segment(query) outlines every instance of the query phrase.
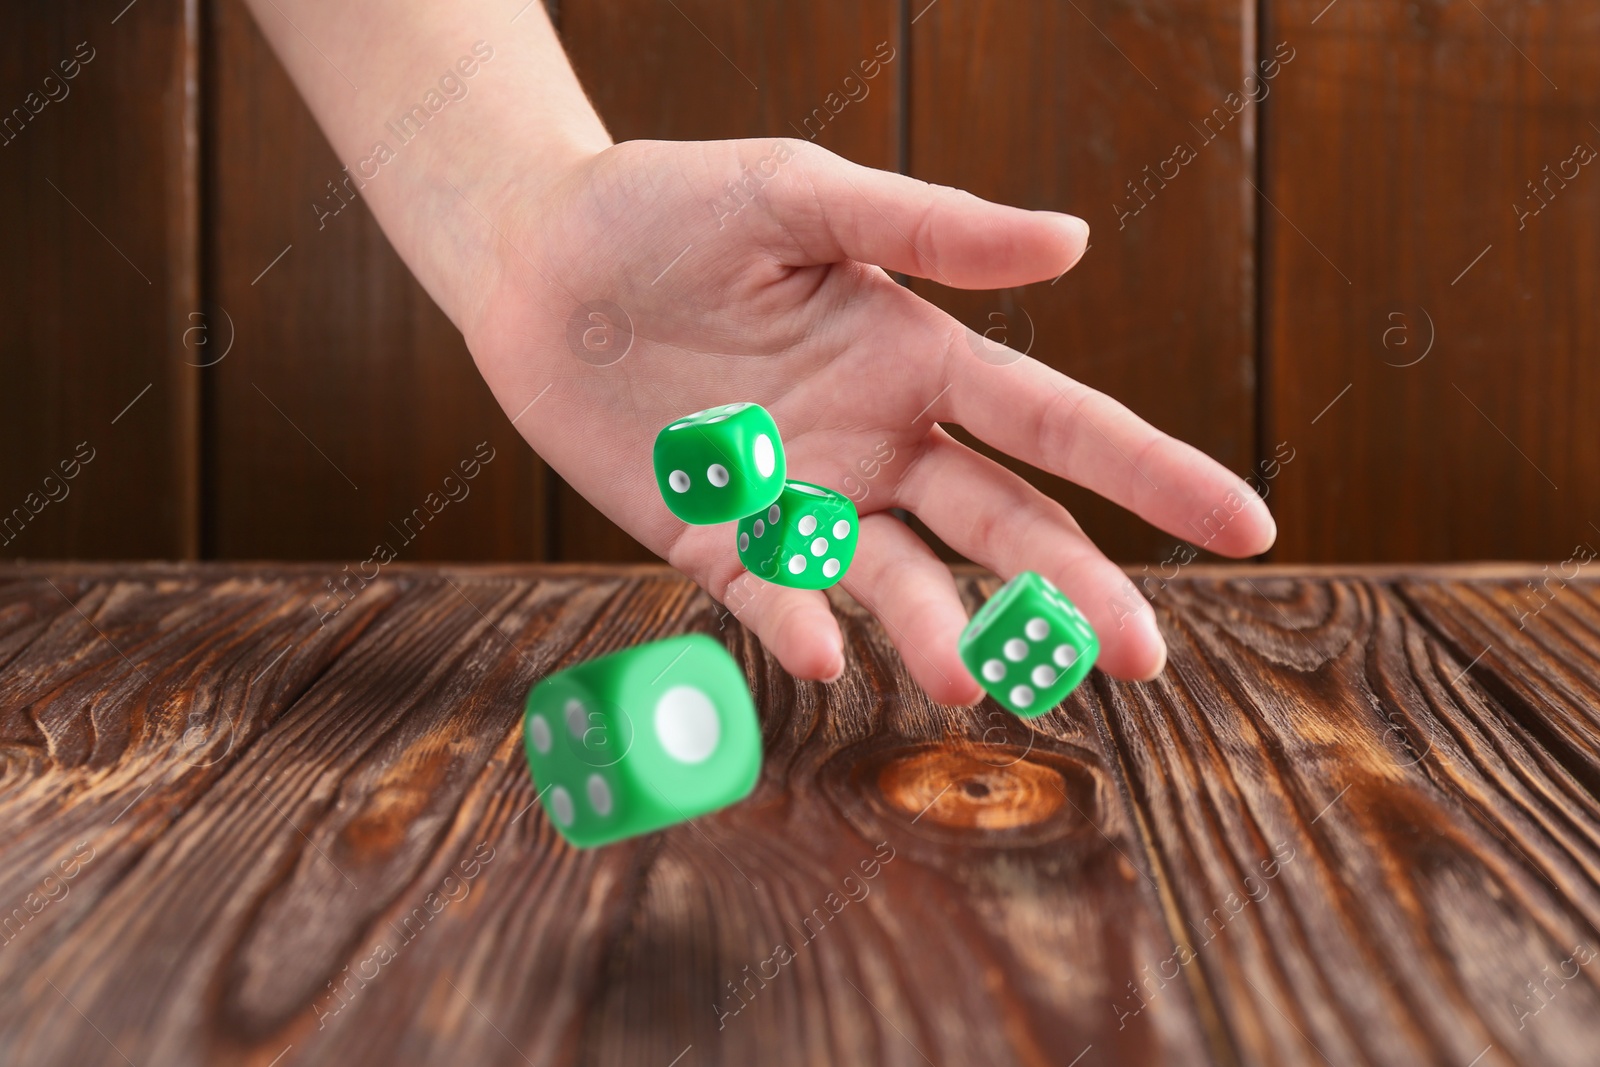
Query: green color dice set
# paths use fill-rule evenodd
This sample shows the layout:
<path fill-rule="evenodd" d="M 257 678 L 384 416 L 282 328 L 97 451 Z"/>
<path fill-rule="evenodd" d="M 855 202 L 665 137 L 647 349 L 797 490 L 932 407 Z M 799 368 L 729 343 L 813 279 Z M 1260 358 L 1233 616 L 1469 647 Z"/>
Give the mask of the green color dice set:
<path fill-rule="evenodd" d="M 994 699 L 1019 716 L 1034 718 L 1055 708 L 1087 675 L 1099 654 L 1099 640 L 1085 617 L 1047 578 L 1027 570 L 1004 585 L 972 618 L 959 638 L 958 649 L 964 663 Z"/>
<path fill-rule="evenodd" d="M 597 846 L 680 823 L 739 801 L 754 788 L 761 766 L 761 730 L 741 668 L 720 644 L 706 635 L 688 635 L 642 645 L 568 668 L 537 683 L 527 695 L 524 728 L 525 750 L 544 810 L 561 835 L 578 847 Z M 673 513 L 688 523 L 707 525 L 735 521 L 738 557 L 751 574 L 791 588 L 824 589 L 838 582 L 853 562 L 859 534 L 859 513 L 848 497 L 822 486 L 788 479 L 783 445 L 772 416 L 756 404 L 736 403 L 706 409 L 665 426 L 654 444 L 654 468 L 662 496 Z M 959 637 L 959 654 L 992 697 L 1019 716 L 1037 717 L 1057 706 L 1087 675 L 1099 654 L 1099 640 L 1083 615 L 1046 577 L 1026 571 L 1004 585 L 977 613 Z"/>
<path fill-rule="evenodd" d="M 590 847 L 657 830 L 731 804 L 749 794 L 757 779 L 761 761 L 761 732 L 742 669 L 718 641 L 697 633 L 654 642 L 601 657 L 549 676 L 529 690 L 524 721 L 524 746 L 543 806 L 554 826 L 575 846 Z"/>
<path fill-rule="evenodd" d="M 853 561 L 860 519 L 853 503 L 840 492 L 810 483 L 786 480 L 787 462 L 775 421 L 765 409 L 753 403 L 735 403 L 705 409 L 672 422 L 659 432 L 653 450 L 654 469 L 660 493 L 672 513 L 686 522 L 703 526 L 738 520 L 736 535 L 739 557 L 749 571 L 772 583 L 793 588 L 824 589 L 838 583 Z"/>

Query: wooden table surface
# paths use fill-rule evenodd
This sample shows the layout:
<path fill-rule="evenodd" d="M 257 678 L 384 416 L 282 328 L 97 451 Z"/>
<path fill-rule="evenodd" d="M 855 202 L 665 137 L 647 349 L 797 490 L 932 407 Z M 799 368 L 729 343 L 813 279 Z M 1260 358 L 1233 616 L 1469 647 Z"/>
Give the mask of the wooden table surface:
<path fill-rule="evenodd" d="M 834 687 L 795 682 L 691 584 L 656 568 L 391 566 L 334 615 L 326 566 L 42 565 L 0 569 L 0 1061 L 25 1065 L 350 1064 L 1057 1064 L 1592 1064 L 1600 1060 L 1600 586 L 1586 579 L 1529 590 L 1529 566 L 1377 569 L 1189 568 L 1155 598 L 1172 657 L 1156 683 L 1116 684 L 1098 674 L 1053 714 L 1026 724 L 996 708 L 949 709 L 928 703 L 875 623 L 841 596 L 850 670 Z M 685 630 L 718 634 L 744 664 L 764 723 L 765 772 L 748 801 L 691 825 L 592 852 L 565 848 L 543 817 L 520 750 L 520 698 L 543 671 Z M 973 572 L 962 585 L 974 606 L 995 584 Z"/>

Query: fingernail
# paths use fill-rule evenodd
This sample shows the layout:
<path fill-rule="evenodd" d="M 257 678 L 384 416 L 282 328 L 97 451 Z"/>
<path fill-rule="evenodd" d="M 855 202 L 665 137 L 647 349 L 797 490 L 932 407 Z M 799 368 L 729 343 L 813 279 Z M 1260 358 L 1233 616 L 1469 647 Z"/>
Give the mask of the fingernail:
<path fill-rule="evenodd" d="M 1263 544 L 1259 552 L 1265 552 L 1272 548 L 1276 541 L 1278 530 L 1275 518 L 1268 512 L 1267 519 L 1269 526 L 1268 531 Z"/>
<path fill-rule="evenodd" d="M 1044 216 L 1062 219 L 1068 224 L 1070 229 L 1075 229 L 1080 232 L 1076 236 L 1086 241 L 1090 231 L 1089 223 L 1082 218 L 1068 213 L 1039 208 L 1035 213 Z"/>
<path fill-rule="evenodd" d="M 836 649 L 836 661 L 837 665 L 830 675 L 824 679 L 825 683 L 830 684 L 837 682 L 844 672 L 846 665 L 842 647 Z"/>
<path fill-rule="evenodd" d="M 1252 491 L 1252 495 L 1260 502 L 1260 509 L 1262 517 L 1266 520 L 1266 532 L 1255 554 L 1259 554 L 1265 552 L 1272 547 L 1276 540 L 1278 529 L 1275 518 L 1263 500 Z"/>
<path fill-rule="evenodd" d="M 1075 216 L 1065 216 L 1078 232 L 1075 240 L 1082 243 L 1082 249 L 1067 268 L 1069 270 L 1076 266 L 1088 251 L 1088 241 L 1090 230 L 1088 223 L 1084 220 Z"/>

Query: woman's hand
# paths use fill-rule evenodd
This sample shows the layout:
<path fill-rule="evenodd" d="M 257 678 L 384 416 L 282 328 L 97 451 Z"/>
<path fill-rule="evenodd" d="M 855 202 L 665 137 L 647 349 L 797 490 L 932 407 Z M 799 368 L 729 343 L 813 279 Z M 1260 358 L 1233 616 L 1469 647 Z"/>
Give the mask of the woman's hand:
<path fill-rule="evenodd" d="M 893 270 L 962 288 L 995 289 L 1055 278 L 1084 252 L 1088 227 L 1073 216 L 993 205 L 966 193 L 858 166 L 804 141 L 627 142 L 599 150 L 536 180 L 477 186 L 473 208 L 494 249 L 455 315 L 486 380 L 520 431 L 553 468 L 623 528 L 734 609 L 792 674 L 830 680 L 843 670 L 841 634 L 822 593 L 771 586 L 743 573 L 731 526 L 688 527 L 668 512 L 654 480 L 650 450 L 658 430 L 676 417 L 719 403 L 754 401 L 770 409 L 783 435 L 791 476 L 833 487 L 856 499 L 863 515 L 857 557 L 841 585 L 883 622 L 917 681 L 941 703 L 968 703 L 982 693 L 957 656 L 956 640 L 967 618 L 948 569 L 889 509 L 909 509 L 952 548 L 1008 577 L 1028 568 L 1050 577 L 1082 608 L 1102 638 L 1101 668 L 1120 678 L 1148 678 L 1161 671 L 1166 651 L 1145 598 L 1089 540 L 1065 509 L 1008 470 L 954 440 L 938 423 L 958 424 L 1004 452 L 1094 490 L 1175 534 L 1219 512 L 1227 518 L 1208 548 L 1233 557 L 1262 552 L 1276 532 L 1265 505 L 1240 479 L 1195 449 L 1152 428 L 1120 404 L 1021 354 L 1002 353 L 887 276 Z"/>
<path fill-rule="evenodd" d="M 1174 534 L 1194 523 L 1217 531 L 1206 547 L 1228 555 L 1252 555 L 1271 545 L 1275 529 L 1263 503 L 1242 481 L 1197 451 L 1154 430 L 1118 403 L 1020 354 L 997 351 L 884 274 L 894 270 L 965 288 L 1005 288 L 1056 277 L 1082 256 L 1088 228 L 1072 216 L 999 207 L 957 191 L 853 165 L 805 141 L 611 142 L 573 73 L 541 4 L 508 16 L 499 0 L 345 0 L 248 0 L 340 156 L 349 163 L 365 157 L 401 102 L 415 101 L 422 72 L 471 79 L 470 91 L 431 120 L 360 192 L 396 249 L 465 336 L 483 374 L 516 426 L 554 468 L 620 525 L 731 606 L 794 675 L 830 680 L 843 669 L 841 634 L 822 594 L 767 585 L 741 572 L 730 526 L 686 527 L 671 516 L 655 487 L 651 452 L 655 433 L 673 418 L 720 402 L 759 401 L 777 418 L 794 476 L 847 491 L 863 513 L 856 559 L 841 585 L 885 623 L 913 675 L 939 702 L 972 702 L 981 692 L 958 658 L 955 642 L 966 618 L 948 570 L 888 509 L 910 509 L 950 546 L 1007 577 L 1029 568 L 1051 577 L 1085 612 L 1102 638 L 1101 668 L 1118 677 L 1149 678 L 1162 668 L 1166 651 L 1145 598 L 1088 540 L 1064 509 L 1004 468 L 954 441 L 937 423 L 957 423 L 1001 450 L 1097 491 Z M 330 55 L 351 66 L 362 88 L 355 90 Z"/>

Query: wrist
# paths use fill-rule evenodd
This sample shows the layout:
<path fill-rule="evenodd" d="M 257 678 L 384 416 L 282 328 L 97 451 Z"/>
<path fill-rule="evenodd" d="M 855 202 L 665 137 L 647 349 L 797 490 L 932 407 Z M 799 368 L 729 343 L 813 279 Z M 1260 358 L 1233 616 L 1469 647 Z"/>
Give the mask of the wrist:
<path fill-rule="evenodd" d="M 437 286 L 424 281 L 437 302 L 469 341 L 508 274 L 523 274 L 529 266 L 545 271 L 540 243 L 535 239 L 536 225 L 566 199 L 560 190 L 611 144 L 610 138 L 574 130 L 540 129 L 535 136 L 514 137 L 487 136 L 459 147 L 432 170 L 428 198 L 438 205 L 438 218 L 419 236 L 425 244 L 429 275 L 440 277 Z M 424 270 L 413 264 L 420 278 Z"/>
<path fill-rule="evenodd" d="M 366 201 L 391 243 L 433 299 L 462 331 L 477 313 L 503 253 L 516 204 L 540 204 L 550 188 L 611 143 L 541 11 L 530 11 L 511 34 L 499 22 L 452 9 L 449 18 L 422 12 L 419 34 L 367 43 L 382 60 L 375 75 L 363 78 L 361 95 L 334 91 L 318 115 L 345 164 L 352 190 Z M 336 20 L 338 29 L 353 34 L 361 19 Z"/>

